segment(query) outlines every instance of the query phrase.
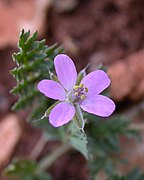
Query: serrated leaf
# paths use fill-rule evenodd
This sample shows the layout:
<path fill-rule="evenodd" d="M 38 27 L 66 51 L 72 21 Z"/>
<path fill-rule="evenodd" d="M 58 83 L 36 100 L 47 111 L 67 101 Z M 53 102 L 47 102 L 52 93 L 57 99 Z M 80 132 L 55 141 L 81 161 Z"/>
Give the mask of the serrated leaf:
<path fill-rule="evenodd" d="M 17 85 L 10 91 L 20 96 L 18 100 L 12 108 L 14 110 L 19 110 L 23 108 L 27 108 L 31 106 L 35 99 L 39 99 L 42 95 L 38 93 L 36 85 L 42 79 L 48 79 L 49 77 L 47 66 L 49 69 L 53 69 L 53 57 L 55 57 L 60 51 L 58 45 L 54 45 L 49 47 L 45 44 L 45 39 L 40 41 L 36 40 L 38 35 L 36 31 L 34 34 L 30 35 L 30 31 L 24 32 L 26 31 L 22 30 L 19 41 L 18 45 L 19 49 L 19 52 L 13 54 L 13 59 L 17 66 L 12 70 L 11 69 L 11 73 L 16 80 L 17 81 Z"/>

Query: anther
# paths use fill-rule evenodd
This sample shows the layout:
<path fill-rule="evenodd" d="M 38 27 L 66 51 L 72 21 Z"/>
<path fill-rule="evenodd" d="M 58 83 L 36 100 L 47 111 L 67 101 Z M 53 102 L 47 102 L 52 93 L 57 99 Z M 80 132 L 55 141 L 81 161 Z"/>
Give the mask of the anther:
<path fill-rule="evenodd" d="M 73 87 L 74 90 L 78 90 L 79 89 L 79 85 L 78 87 L 77 85 Z"/>
<path fill-rule="evenodd" d="M 80 98 L 82 100 L 83 100 L 87 97 L 85 95 L 81 95 Z"/>
<path fill-rule="evenodd" d="M 83 88 L 84 86 L 84 84 L 80 84 L 80 86 L 78 87 Z"/>
<path fill-rule="evenodd" d="M 85 88 L 85 92 L 88 92 L 88 88 L 86 86 Z"/>
<path fill-rule="evenodd" d="M 77 92 L 74 93 L 76 97 L 77 96 L 80 94 Z"/>

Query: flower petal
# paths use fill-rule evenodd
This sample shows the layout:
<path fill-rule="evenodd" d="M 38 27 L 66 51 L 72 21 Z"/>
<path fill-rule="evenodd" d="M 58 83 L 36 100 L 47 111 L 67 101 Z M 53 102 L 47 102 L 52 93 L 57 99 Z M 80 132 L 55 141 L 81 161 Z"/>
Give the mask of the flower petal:
<path fill-rule="evenodd" d="M 102 95 L 97 95 L 92 98 L 86 98 L 86 99 L 82 101 L 80 105 L 83 110 L 89 112 L 87 113 L 91 113 L 102 117 L 107 117 L 111 115 L 115 109 L 115 105 L 113 101 L 107 97 Z"/>
<path fill-rule="evenodd" d="M 73 117 L 75 113 L 75 109 L 74 106 L 66 102 L 62 102 L 60 103 L 53 108 L 50 114 L 49 119 L 50 123 L 55 127 L 58 127 L 63 125 L 69 122 Z"/>
<path fill-rule="evenodd" d="M 75 66 L 72 60 L 68 56 L 64 54 L 59 54 L 61 55 L 57 55 L 54 60 L 54 63 L 57 75 L 59 80 L 62 85 L 66 90 L 70 91 L 72 90 L 74 85 L 76 84 L 77 74 Z"/>
<path fill-rule="evenodd" d="M 37 88 L 38 86 L 38 90 L 46 96 L 53 99 L 62 101 L 65 100 L 66 96 L 66 92 L 62 86 L 57 82 L 50 80 L 43 80 L 39 82 Z"/>
<path fill-rule="evenodd" d="M 90 73 L 83 79 L 81 83 L 85 85 L 84 86 L 88 88 L 88 91 L 87 96 L 99 95 L 98 94 L 100 93 L 110 85 L 110 80 L 108 76 L 104 71 L 100 70 L 95 70 L 97 71 L 94 71 Z"/>

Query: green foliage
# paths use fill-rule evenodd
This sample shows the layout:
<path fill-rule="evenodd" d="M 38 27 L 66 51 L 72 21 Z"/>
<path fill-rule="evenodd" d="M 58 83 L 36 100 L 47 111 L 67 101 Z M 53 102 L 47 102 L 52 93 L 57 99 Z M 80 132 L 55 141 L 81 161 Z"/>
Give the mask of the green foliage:
<path fill-rule="evenodd" d="M 51 180 L 51 176 L 48 173 L 44 172 L 41 174 L 37 175 L 36 172 L 37 164 L 35 162 L 28 160 L 16 160 L 16 159 L 5 169 L 4 174 L 4 175 L 8 176 L 11 180 L 22 180 L 20 179 L 27 180 L 41 180 L 39 179 L 46 180 Z"/>
<path fill-rule="evenodd" d="M 36 122 L 38 126 L 44 129 L 45 129 L 46 135 L 48 138 L 50 140 L 48 141 L 53 140 L 51 141 L 58 140 L 64 143 L 68 143 L 71 144 L 72 147 L 77 150 L 82 154 L 84 155 L 87 160 L 88 158 L 88 154 L 87 143 L 88 143 L 86 134 L 78 129 L 72 120 L 67 126 L 64 126 L 57 128 L 52 127 L 50 124 L 48 126 L 48 121 L 46 118 L 40 121 Z"/>
<path fill-rule="evenodd" d="M 109 178 L 109 180 L 143 180 L 144 179 L 144 175 L 140 170 L 139 168 L 135 168 L 135 169 L 129 172 L 125 175 L 121 176 L 117 175 L 114 175 Z"/>
<path fill-rule="evenodd" d="M 72 146 L 73 147 L 85 156 L 86 159 L 88 159 L 88 152 L 87 143 L 88 143 L 86 134 L 77 128 L 76 127 L 74 123 L 75 122 L 71 122 L 69 126 L 69 133 L 70 133 L 69 137 L 69 141 Z"/>
<path fill-rule="evenodd" d="M 88 142 L 89 152 L 91 156 L 89 163 L 90 170 L 92 174 L 92 177 L 96 175 L 99 171 L 104 170 L 107 175 L 111 176 L 115 174 L 116 172 L 115 167 L 118 162 L 116 156 L 120 151 L 121 150 L 120 143 L 120 135 L 126 136 L 132 138 L 137 137 L 137 133 L 132 130 L 128 128 L 130 123 L 131 122 L 127 119 L 123 117 L 119 116 L 115 116 L 111 118 L 104 119 L 98 118 L 92 115 L 88 115 L 87 118 L 89 121 L 88 125 L 86 127 L 86 131 L 88 138 Z M 121 162 L 122 164 L 122 159 Z"/>
<path fill-rule="evenodd" d="M 113 152 L 118 153 L 120 148 L 119 143 L 119 136 L 122 135 L 130 137 L 133 137 L 137 135 L 136 132 L 135 132 L 128 128 L 130 123 L 130 121 L 124 117 L 120 116 L 114 116 L 110 118 L 105 119 L 99 118 L 95 116 L 91 115 L 87 115 L 87 119 L 89 119 L 89 123 L 87 125 L 86 130 L 87 134 L 90 138 L 89 137 L 89 142 L 93 141 L 91 142 L 94 144 L 97 151 L 98 154 L 99 152 L 99 156 L 107 156 L 107 153 Z"/>
<path fill-rule="evenodd" d="M 13 107 L 14 110 L 19 110 L 26 107 L 30 107 L 33 103 L 35 98 L 36 99 L 40 102 L 41 102 L 41 107 L 43 107 L 43 102 L 45 105 L 45 102 L 36 87 L 37 83 L 42 79 L 47 78 L 49 78 L 48 69 L 52 69 L 53 67 L 53 59 L 55 56 L 63 51 L 63 49 L 56 44 L 53 44 L 55 45 L 49 47 L 45 44 L 45 40 L 37 41 L 37 37 L 38 35 L 36 31 L 31 37 L 30 35 L 30 31 L 26 32 L 25 33 L 23 29 L 20 35 L 18 46 L 19 50 L 18 54 L 17 52 L 13 54 L 13 59 L 14 61 L 17 65 L 11 72 L 13 76 L 16 80 L 18 85 L 14 87 L 11 91 L 13 93 L 18 95 L 19 96 L 19 100 L 17 101 Z"/>

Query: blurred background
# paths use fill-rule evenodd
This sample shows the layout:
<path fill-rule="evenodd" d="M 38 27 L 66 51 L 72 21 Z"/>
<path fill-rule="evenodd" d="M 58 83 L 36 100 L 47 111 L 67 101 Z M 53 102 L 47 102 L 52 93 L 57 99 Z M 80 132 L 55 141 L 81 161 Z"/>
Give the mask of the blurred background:
<path fill-rule="evenodd" d="M 56 42 L 63 45 L 67 54 L 73 59 L 78 70 L 83 68 L 90 62 L 89 71 L 95 70 L 98 66 L 102 64 L 108 67 L 108 73 L 111 78 L 112 82 L 110 89 L 111 96 L 117 104 L 117 111 L 129 116 L 136 125 L 136 128 L 139 129 L 142 136 L 144 135 L 144 59 L 144 1 L 142 0 L 56 0 L 0 0 L 0 169 L 8 165 L 13 157 L 30 158 L 33 149 L 41 137 L 41 131 L 29 125 L 25 120 L 26 112 L 13 113 L 10 109 L 16 100 L 16 97 L 9 93 L 10 89 L 16 84 L 9 72 L 15 65 L 12 59 L 12 53 L 18 51 L 17 45 L 19 34 L 22 28 L 26 30 L 30 29 L 32 33 L 37 30 L 39 35 L 39 39 L 46 38 L 47 44 L 51 45 Z M 62 158 L 61 162 L 57 162 L 51 170 L 55 177 L 62 178 L 67 175 L 72 179 L 77 172 L 81 172 L 77 179 L 83 179 L 86 175 L 87 171 L 84 158 L 78 153 L 71 156 L 69 154 Z M 133 141 L 122 138 L 121 142 L 123 147 L 122 157 L 128 157 L 130 163 L 130 167 L 126 167 L 121 171 L 126 171 L 133 167 L 140 166 L 144 172 L 144 141 L 138 144 Z M 41 153 L 43 156 L 56 147 L 55 144 L 51 143 L 42 142 L 45 146 Z M 78 170 L 76 167 L 82 167 Z"/>

